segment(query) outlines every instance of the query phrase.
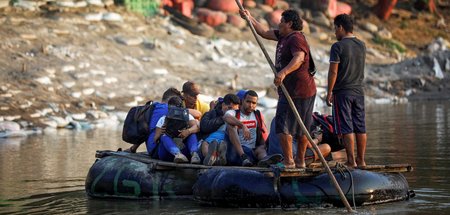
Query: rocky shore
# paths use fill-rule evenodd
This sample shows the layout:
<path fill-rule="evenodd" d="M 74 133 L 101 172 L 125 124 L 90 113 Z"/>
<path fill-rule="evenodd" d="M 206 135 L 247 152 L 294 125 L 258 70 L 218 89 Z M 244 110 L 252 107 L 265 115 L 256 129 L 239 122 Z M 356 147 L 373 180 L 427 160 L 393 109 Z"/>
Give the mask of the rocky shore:
<path fill-rule="evenodd" d="M 121 7 L 88 7 L 76 10 L 58 11 L 37 11 L 15 7 L 0 8 L 0 82 L 0 137 L 25 136 L 31 133 L 40 133 L 42 128 L 49 129 L 63 128 L 84 129 L 118 125 L 125 117 L 127 111 L 130 107 L 144 103 L 148 100 L 159 100 L 162 92 L 169 87 L 179 88 L 187 80 L 193 80 L 202 86 L 202 99 L 208 101 L 243 88 L 257 90 L 262 98 L 260 106 L 269 113 L 273 112 L 275 92 L 272 82 L 273 74 L 251 33 L 247 28 L 239 29 L 229 25 L 218 28 L 212 37 L 196 36 L 171 21 L 170 16 L 156 16 L 148 18 L 127 11 Z M 368 52 L 366 74 L 366 90 L 368 103 L 384 103 L 407 102 L 414 99 L 448 99 L 450 94 L 449 78 L 450 74 L 450 55 L 448 38 L 437 38 L 429 42 L 428 49 L 419 52 L 411 58 L 381 49 L 372 44 L 372 36 L 361 24 L 355 32 L 368 44 Z M 314 59 L 319 70 L 316 76 L 316 82 L 319 87 L 317 107 L 322 107 L 326 84 L 329 46 L 334 42 L 333 32 L 328 28 L 310 22 L 307 37 L 312 47 Z M 274 55 L 275 43 L 265 41 L 265 46 L 270 56 Z"/>

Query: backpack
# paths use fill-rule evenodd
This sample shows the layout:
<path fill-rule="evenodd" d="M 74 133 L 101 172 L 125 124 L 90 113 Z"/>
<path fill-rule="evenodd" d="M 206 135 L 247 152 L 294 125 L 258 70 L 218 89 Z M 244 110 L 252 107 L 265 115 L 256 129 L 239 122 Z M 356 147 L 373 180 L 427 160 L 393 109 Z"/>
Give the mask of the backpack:
<path fill-rule="evenodd" d="M 152 101 L 148 101 L 145 105 L 141 106 L 132 107 L 127 114 L 124 124 L 122 134 L 122 139 L 126 142 L 133 144 L 140 144 L 146 141 L 148 137 L 151 132 L 149 126 L 149 122 L 152 116 L 155 105 Z"/>
<path fill-rule="evenodd" d="M 332 115 L 325 115 L 327 114 L 322 115 L 317 112 L 314 112 L 312 116 L 313 116 L 314 121 L 317 122 L 322 130 L 323 137 L 323 142 L 327 143 L 330 145 L 331 149 L 332 152 L 337 151 L 338 151 L 345 148 L 343 144 L 343 141 L 339 138 L 340 137 L 333 132 L 335 132 L 334 125 L 334 120 Z"/>
<path fill-rule="evenodd" d="M 169 106 L 167 116 L 166 114 L 165 123 L 166 127 L 165 131 L 166 135 L 167 135 L 173 138 L 178 136 L 181 133 L 178 131 L 188 128 L 189 117 L 189 113 L 188 109 L 180 107 L 173 106 Z"/>

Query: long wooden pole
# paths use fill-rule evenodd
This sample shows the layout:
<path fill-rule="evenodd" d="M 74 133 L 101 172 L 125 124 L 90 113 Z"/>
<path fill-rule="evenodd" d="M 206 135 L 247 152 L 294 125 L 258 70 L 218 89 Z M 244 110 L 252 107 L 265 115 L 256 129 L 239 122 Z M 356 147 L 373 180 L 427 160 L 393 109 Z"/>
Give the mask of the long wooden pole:
<path fill-rule="evenodd" d="M 297 121 L 301 127 L 302 130 L 318 155 L 330 178 L 339 194 L 342 201 L 346 207 L 348 212 L 355 212 L 351 207 L 338 183 L 326 161 L 317 145 L 314 142 L 312 138 L 304 124 L 294 104 L 292 99 L 289 94 L 283 83 L 279 86 L 281 87 L 282 91 L 287 99 L 290 106 L 295 116 Z M 277 72 L 274 65 L 267 52 L 263 44 L 259 38 L 255 29 L 249 17 L 245 15 L 245 19 L 250 27 L 253 34 L 272 70 L 276 77 Z M 239 0 L 235 0 L 240 10 L 245 10 Z"/>

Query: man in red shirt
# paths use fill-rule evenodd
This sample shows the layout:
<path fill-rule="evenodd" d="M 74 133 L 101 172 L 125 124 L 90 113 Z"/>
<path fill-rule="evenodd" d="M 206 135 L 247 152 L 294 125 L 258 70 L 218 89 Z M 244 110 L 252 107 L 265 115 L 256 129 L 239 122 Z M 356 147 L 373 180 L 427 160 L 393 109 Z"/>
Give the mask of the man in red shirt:
<path fill-rule="evenodd" d="M 302 32 L 302 20 L 299 15 L 295 10 L 287 10 L 282 13 L 282 17 L 278 26 L 279 30 L 270 30 L 263 26 L 254 18 L 250 14 L 247 10 L 240 11 L 241 16 L 248 16 L 258 34 L 265 39 L 278 41 L 276 51 L 275 66 L 277 73 L 274 79 L 274 83 L 278 88 L 279 97 L 275 119 L 276 121 L 276 132 L 280 140 L 284 157 L 283 165 L 287 168 L 302 168 L 306 167 L 304 159 L 308 141 L 300 126 L 297 122 L 294 114 L 287 101 L 286 97 L 279 86 L 283 83 L 294 102 L 296 108 L 307 128 L 311 128 L 312 118 L 312 114 L 316 92 L 316 86 L 313 77 L 308 73 L 309 63 L 309 46 Z M 293 138 L 297 138 L 298 148 L 297 160 L 294 161 L 293 157 L 292 146 Z"/>

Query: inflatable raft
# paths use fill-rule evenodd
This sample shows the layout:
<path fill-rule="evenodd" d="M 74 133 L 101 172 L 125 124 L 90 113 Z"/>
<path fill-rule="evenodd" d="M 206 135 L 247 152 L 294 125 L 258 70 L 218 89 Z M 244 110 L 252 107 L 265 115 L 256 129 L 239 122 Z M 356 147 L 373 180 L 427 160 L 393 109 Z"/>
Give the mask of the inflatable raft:
<path fill-rule="evenodd" d="M 98 151 L 96 157 L 98 158 L 89 171 L 85 186 L 87 194 L 92 197 L 103 198 L 147 199 L 158 198 L 179 198 L 186 197 L 193 198 L 203 203 L 220 206 L 243 207 L 297 207 L 330 205 L 343 206 L 338 194 L 329 177 L 318 163 L 313 168 L 286 170 L 275 168 L 242 167 L 222 166 L 210 166 L 186 164 L 179 164 L 151 159 L 146 154 L 108 151 Z M 352 205 L 363 205 L 405 200 L 412 197 L 413 192 L 409 190 L 408 182 L 401 173 L 412 171 L 411 166 L 407 164 L 401 165 L 377 165 L 367 166 L 365 170 L 344 168 L 331 161 L 330 166 L 346 197 Z"/>

